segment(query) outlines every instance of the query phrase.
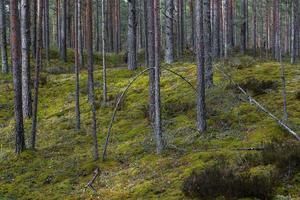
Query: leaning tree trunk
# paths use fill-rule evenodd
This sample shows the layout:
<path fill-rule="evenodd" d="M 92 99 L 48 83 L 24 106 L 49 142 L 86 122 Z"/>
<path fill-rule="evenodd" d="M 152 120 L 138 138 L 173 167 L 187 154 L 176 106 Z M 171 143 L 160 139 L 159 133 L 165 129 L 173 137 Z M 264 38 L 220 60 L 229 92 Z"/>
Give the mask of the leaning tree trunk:
<path fill-rule="evenodd" d="M 137 41 L 136 37 L 137 33 L 137 28 L 136 9 L 136 0 L 128 0 L 128 42 L 128 69 L 131 70 L 135 70 L 137 67 L 137 57 L 136 59 L 137 51 L 137 44 L 136 46 Z"/>
<path fill-rule="evenodd" d="M 160 5 L 159 0 L 153 0 L 154 5 L 154 22 L 155 50 L 155 79 L 154 77 L 155 84 L 154 82 L 155 88 L 155 118 L 154 123 L 155 121 L 154 129 L 156 140 L 157 145 L 156 149 L 158 154 L 162 153 L 163 147 L 162 129 L 161 126 L 161 109 L 160 88 Z"/>
<path fill-rule="evenodd" d="M 174 9 L 174 5 L 173 0 L 165 0 L 166 5 L 165 22 L 166 23 L 165 26 L 166 47 L 165 52 L 165 62 L 169 64 L 173 63 L 174 61 L 174 46 L 173 27 Z"/>
<path fill-rule="evenodd" d="M 29 45 L 30 35 L 30 23 L 29 0 L 22 0 L 21 3 L 21 35 L 22 45 L 21 43 L 22 49 L 22 88 L 23 110 L 23 116 L 26 117 L 31 117 L 32 113 L 31 91 L 30 82 L 31 82 L 30 67 Z"/>
<path fill-rule="evenodd" d="M 8 73 L 9 69 L 8 67 L 7 50 L 6 33 L 6 14 L 5 5 L 5 1 L 2 0 L 0 3 L 0 44 L 1 48 L 2 64 L 2 72 L 4 73 Z"/>
<path fill-rule="evenodd" d="M 21 36 L 20 31 L 20 24 L 18 8 L 18 0 L 10 0 L 10 17 L 11 33 L 10 31 L 11 37 L 11 48 L 12 60 L 14 91 L 14 104 L 15 126 L 15 134 L 16 138 L 15 151 L 18 154 L 22 152 L 25 148 L 24 130 L 23 123 L 22 100 L 22 91 L 21 68 L 21 47 L 20 40 Z"/>
<path fill-rule="evenodd" d="M 38 6 L 37 15 L 37 21 L 36 40 L 37 38 L 36 45 L 36 61 L 35 74 L 34 89 L 35 93 L 33 103 L 33 109 L 32 126 L 31 147 L 34 149 L 36 145 L 37 122 L 38 102 L 39 88 L 39 84 L 40 70 L 42 62 L 42 26 L 43 16 L 42 18 L 43 10 L 43 0 L 38 0 L 38 3 L 37 8 Z"/>
<path fill-rule="evenodd" d="M 87 57 L 88 65 L 88 82 L 89 82 L 88 86 L 88 90 L 90 102 L 92 113 L 92 132 L 94 147 L 93 154 L 94 160 L 98 160 L 99 157 L 98 150 L 97 127 L 96 116 L 95 96 L 94 93 L 94 75 L 93 62 L 93 42 L 92 35 L 93 31 L 92 24 L 92 0 L 86 0 L 86 29 L 86 39 L 87 53 L 88 59 Z"/>
<path fill-rule="evenodd" d="M 212 50 L 211 45 L 212 41 L 211 30 L 211 23 L 210 0 L 204 0 L 203 3 L 203 16 L 204 26 L 203 24 L 204 38 L 205 62 L 206 72 L 205 77 L 206 75 L 206 83 L 207 87 L 212 87 L 213 85 L 213 78 L 212 59 Z"/>
<path fill-rule="evenodd" d="M 195 28 L 196 34 L 196 46 L 197 68 L 197 130 L 201 133 L 205 131 L 207 126 L 206 123 L 206 115 L 205 94 L 205 80 L 204 76 L 205 72 L 204 63 L 204 46 L 203 25 L 203 0 L 196 0 L 195 10 L 196 14 L 196 24 Z"/>

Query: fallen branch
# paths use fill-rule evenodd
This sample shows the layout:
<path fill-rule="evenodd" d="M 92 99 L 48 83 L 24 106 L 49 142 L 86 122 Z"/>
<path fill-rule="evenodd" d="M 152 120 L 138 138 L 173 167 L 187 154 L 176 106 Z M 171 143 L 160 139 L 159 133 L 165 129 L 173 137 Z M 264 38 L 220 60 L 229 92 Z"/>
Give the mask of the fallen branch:
<path fill-rule="evenodd" d="M 270 112 L 262 105 L 249 95 L 247 93 L 240 85 L 235 82 L 234 81 L 231 77 L 231 76 L 227 74 L 222 70 L 218 67 L 215 68 L 222 73 L 236 88 L 240 90 L 240 92 L 246 96 L 248 100 L 251 105 L 255 105 L 257 108 L 265 113 L 271 118 L 281 127 L 286 130 L 289 134 L 293 136 L 299 141 L 300 141 L 300 136 L 287 125 L 281 120 L 273 114 Z"/>
<path fill-rule="evenodd" d="M 94 171 L 94 176 L 93 177 L 87 184 L 84 188 L 86 191 L 87 188 L 91 188 L 95 193 L 97 192 L 95 188 L 94 189 L 93 184 L 98 176 L 100 175 L 100 169 L 98 168 L 97 167 Z"/>

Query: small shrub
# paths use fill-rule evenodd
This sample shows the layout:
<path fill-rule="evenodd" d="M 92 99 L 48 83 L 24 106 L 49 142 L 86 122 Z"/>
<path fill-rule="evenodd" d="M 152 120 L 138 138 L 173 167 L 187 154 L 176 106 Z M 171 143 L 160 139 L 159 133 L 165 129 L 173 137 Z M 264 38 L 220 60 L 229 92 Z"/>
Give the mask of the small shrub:
<path fill-rule="evenodd" d="M 274 190 L 276 186 L 277 174 L 275 169 L 271 166 L 265 166 L 253 168 L 246 170 L 242 168 L 238 168 L 223 164 L 218 163 L 212 166 L 208 167 L 202 171 L 193 171 L 191 175 L 185 180 L 182 189 L 185 195 L 190 197 L 206 199 L 210 198 L 214 198 L 222 196 L 231 199 L 248 197 L 264 199 L 269 199 L 273 196 Z"/>
<path fill-rule="evenodd" d="M 244 89 L 252 92 L 254 96 L 255 95 L 259 95 L 266 94 L 268 91 L 273 90 L 277 90 L 278 86 L 278 82 L 270 80 L 258 80 L 255 78 L 250 78 L 245 81 L 245 82 L 240 84 L 240 86 Z"/>

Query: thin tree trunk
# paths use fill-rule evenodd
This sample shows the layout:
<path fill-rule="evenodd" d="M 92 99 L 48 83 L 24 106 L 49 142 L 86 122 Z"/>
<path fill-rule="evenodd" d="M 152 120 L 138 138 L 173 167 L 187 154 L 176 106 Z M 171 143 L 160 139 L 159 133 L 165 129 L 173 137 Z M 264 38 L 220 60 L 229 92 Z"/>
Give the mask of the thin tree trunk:
<path fill-rule="evenodd" d="M 30 71 L 30 64 L 29 47 L 30 29 L 30 25 L 29 0 L 22 0 L 21 3 L 21 37 L 22 43 L 21 41 L 22 51 L 22 90 L 23 110 L 23 117 L 31 117 L 32 113 L 31 93 L 30 84 L 31 80 Z"/>
<path fill-rule="evenodd" d="M 38 0 L 37 11 L 37 20 L 36 39 L 37 39 L 36 44 L 36 63 L 35 74 L 34 89 L 35 93 L 33 103 L 33 108 L 32 127 L 32 131 L 31 146 L 34 150 L 35 149 L 36 143 L 37 123 L 38 102 L 39 92 L 39 83 L 40 71 L 42 63 L 42 34 L 43 36 L 42 29 L 42 25 L 43 17 L 42 17 L 44 5 L 43 4 L 43 0 Z"/>
<path fill-rule="evenodd" d="M 94 80 L 93 53 L 93 45 L 92 34 L 93 30 L 92 25 L 92 0 L 86 0 L 86 27 L 87 35 L 86 40 L 88 59 L 88 66 L 89 96 L 92 113 L 92 132 L 94 147 L 93 154 L 94 160 L 98 160 L 99 156 L 98 151 L 98 143 L 97 132 L 96 111 L 95 103 L 94 88 Z"/>
<path fill-rule="evenodd" d="M 131 70 L 135 70 L 137 67 L 137 57 L 136 59 L 137 52 L 137 44 L 136 46 L 137 40 L 136 36 L 137 34 L 137 29 L 136 10 L 136 0 L 128 0 L 128 38 L 127 36 L 128 42 L 127 41 L 128 45 L 128 69 Z"/>
<path fill-rule="evenodd" d="M 206 121 L 206 115 L 205 94 L 205 81 L 204 74 L 205 76 L 204 59 L 204 50 L 203 52 L 204 46 L 203 25 L 203 0 L 196 0 L 195 10 L 196 12 L 196 27 L 195 25 L 196 33 L 196 38 L 197 70 L 197 130 L 202 133 L 206 130 L 207 126 Z"/>
<path fill-rule="evenodd" d="M 213 42 L 214 56 L 215 58 L 219 58 L 220 56 L 220 2 L 218 0 L 214 0 L 214 10 L 215 15 L 214 20 L 214 27 L 215 25 L 214 32 L 214 38 Z"/>
<path fill-rule="evenodd" d="M 61 42 L 60 53 L 61 59 L 65 62 L 67 62 L 67 0 L 62 0 L 62 4 L 61 21 L 61 38 Z"/>
<path fill-rule="evenodd" d="M 148 67 L 151 68 L 149 71 L 149 117 L 150 115 L 151 124 L 154 125 L 155 107 L 155 83 L 154 85 L 155 79 L 155 70 L 153 70 L 155 66 L 155 45 L 153 41 L 155 41 L 154 26 L 154 16 L 153 9 L 154 11 L 153 2 L 155 0 L 151 0 L 147 2 L 147 17 L 148 21 L 147 22 L 148 42 Z"/>
<path fill-rule="evenodd" d="M 174 61 L 174 46 L 173 27 L 174 9 L 174 7 L 173 0 L 166 0 L 165 3 L 166 3 L 165 8 L 166 6 L 165 19 L 165 33 L 166 41 L 165 58 L 165 62 L 169 64 L 173 63 Z"/>
<path fill-rule="evenodd" d="M 20 40 L 21 36 L 20 31 L 20 24 L 18 8 L 18 0 L 10 0 L 10 13 L 11 37 L 11 44 L 12 62 L 13 74 L 14 96 L 14 104 L 15 126 L 15 134 L 16 138 L 15 151 L 18 154 L 22 152 L 25 148 L 24 130 L 23 123 L 22 100 L 22 88 L 21 65 L 21 45 Z"/>
<path fill-rule="evenodd" d="M 257 42 L 257 11 L 256 11 L 257 9 L 256 0 L 253 0 L 253 50 L 254 56 L 256 56 Z"/>
<path fill-rule="evenodd" d="M 177 0 L 177 56 L 180 60 L 181 59 L 183 55 L 184 43 L 184 20 L 183 22 L 184 16 L 184 4 L 183 0 Z"/>
<path fill-rule="evenodd" d="M 106 54 L 105 31 L 105 14 L 104 10 L 105 6 L 105 0 L 102 0 L 102 56 L 103 74 L 103 101 L 105 105 L 107 101 L 107 89 L 106 66 Z"/>
<path fill-rule="evenodd" d="M 143 3 L 144 1 L 144 22 L 145 26 L 144 30 L 145 38 L 145 66 L 149 66 L 148 61 L 148 13 L 147 15 L 148 11 L 148 7 L 147 4 L 148 0 L 144 0 Z"/>
<path fill-rule="evenodd" d="M 5 1 L 1 1 L 0 4 L 0 44 L 1 48 L 2 64 L 2 73 L 8 73 L 9 71 L 8 62 L 7 53 L 7 49 L 6 32 L 6 16 Z"/>
<path fill-rule="evenodd" d="M 79 12 L 80 4 L 80 0 L 76 0 L 75 5 L 75 78 L 75 104 L 76 122 L 76 129 L 79 130 L 80 130 L 81 123 L 80 116 L 80 94 L 79 75 L 79 69 L 81 68 L 79 60 L 79 50 L 78 46 L 79 38 L 79 31 L 78 27 L 80 22 L 80 16 L 78 10 Z"/>
<path fill-rule="evenodd" d="M 294 0 L 292 2 L 292 23 L 291 28 L 292 26 L 291 35 L 291 63 L 294 64 L 296 59 L 296 43 L 297 27 L 297 19 L 296 15 L 297 17 L 298 7 L 298 1 Z"/>
<path fill-rule="evenodd" d="M 155 79 L 154 77 L 155 84 L 154 82 L 155 88 L 155 127 L 154 125 L 157 146 L 156 149 L 158 154 L 162 153 L 163 147 L 162 129 L 161 126 L 161 109 L 160 88 L 160 1 L 158 0 L 153 0 L 154 6 L 154 25 L 155 45 Z"/>
<path fill-rule="evenodd" d="M 227 60 L 228 56 L 229 52 L 228 52 L 230 48 L 230 43 L 229 38 L 230 40 L 229 24 L 229 1 L 231 0 L 225 0 L 224 3 L 224 29 L 225 35 L 224 33 L 225 38 L 224 45 L 225 46 L 224 49 L 224 55 Z"/>
<path fill-rule="evenodd" d="M 50 49 L 50 39 L 49 16 L 49 0 L 44 0 L 44 36 L 45 46 L 44 44 L 45 52 L 45 56 L 48 62 L 49 60 L 50 62 L 50 57 L 49 53 Z"/>
<path fill-rule="evenodd" d="M 31 36 L 31 45 L 32 57 L 35 58 L 36 58 L 36 44 L 37 38 L 36 40 L 37 25 L 36 27 L 37 19 L 37 0 L 32 0 L 31 3 L 31 32 L 30 30 Z"/>
<path fill-rule="evenodd" d="M 241 33 L 241 53 L 243 53 L 244 54 L 246 50 L 247 37 L 246 34 L 247 29 L 246 27 L 247 23 L 246 25 L 247 18 L 246 11 L 247 7 L 246 9 L 246 0 L 242 0 L 241 7 L 242 18 Z"/>
<path fill-rule="evenodd" d="M 275 27 L 275 59 L 278 61 L 280 61 L 280 56 L 281 52 L 280 47 L 280 13 L 279 0 L 274 0 L 274 9 L 275 15 L 274 13 L 275 18 L 273 19 L 275 19 L 274 23 Z"/>
<path fill-rule="evenodd" d="M 212 55 L 211 40 L 212 42 L 211 21 L 210 2 L 210 0 L 205 0 L 203 1 L 204 5 L 203 10 L 204 11 L 203 16 L 204 24 L 203 29 L 204 33 L 204 49 L 206 72 L 205 71 L 206 85 L 208 87 L 212 87 L 213 85 L 213 76 L 212 59 Z"/>

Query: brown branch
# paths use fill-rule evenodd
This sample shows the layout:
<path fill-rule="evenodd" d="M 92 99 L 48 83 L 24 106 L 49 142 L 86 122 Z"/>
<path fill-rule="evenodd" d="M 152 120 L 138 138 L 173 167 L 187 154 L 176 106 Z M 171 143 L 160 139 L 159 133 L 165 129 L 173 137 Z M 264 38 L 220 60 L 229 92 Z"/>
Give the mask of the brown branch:
<path fill-rule="evenodd" d="M 91 188 L 95 193 L 97 192 L 95 188 L 94 189 L 93 184 L 97 178 L 100 174 L 100 169 L 98 168 L 97 167 L 94 171 L 94 175 L 92 179 L 88 182 L 84 188 L 86 191 L 87 188 Z"/>

